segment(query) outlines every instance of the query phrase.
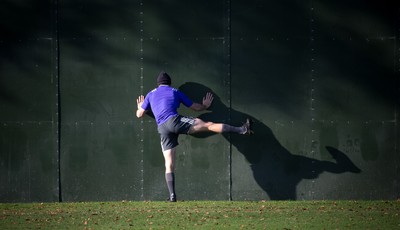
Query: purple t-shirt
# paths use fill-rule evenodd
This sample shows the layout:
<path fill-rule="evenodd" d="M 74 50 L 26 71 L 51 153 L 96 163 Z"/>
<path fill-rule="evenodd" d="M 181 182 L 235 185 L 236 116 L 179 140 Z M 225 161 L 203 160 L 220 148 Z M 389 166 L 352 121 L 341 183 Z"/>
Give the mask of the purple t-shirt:
<path fill-rule="evenodd" d="M 187 96 L 178 90 L 174 88 L 169 86 L 162 85 L 148 93 L 145 98 L 144 102 L 141 107 L 145 110 L 149 110 L 151 109 L 155 117 L 157 124 L 158 125 L 162 124 L 170 118 L 174 116 L 178 115 L 177 110 L 182 102 L 186 107 L 190 107 L 193 103 Z"/>

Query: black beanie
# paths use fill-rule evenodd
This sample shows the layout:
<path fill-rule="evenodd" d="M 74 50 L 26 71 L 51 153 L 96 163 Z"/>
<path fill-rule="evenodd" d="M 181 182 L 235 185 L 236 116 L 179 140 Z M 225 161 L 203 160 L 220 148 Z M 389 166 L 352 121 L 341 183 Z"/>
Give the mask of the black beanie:
<path fill-rule="evenodd" d="M 169 75 L 165 72 L 161 72 L 158 77 L 157 80 L 157 84 L 160 85 L 171 85 L 171 79 Z"/>

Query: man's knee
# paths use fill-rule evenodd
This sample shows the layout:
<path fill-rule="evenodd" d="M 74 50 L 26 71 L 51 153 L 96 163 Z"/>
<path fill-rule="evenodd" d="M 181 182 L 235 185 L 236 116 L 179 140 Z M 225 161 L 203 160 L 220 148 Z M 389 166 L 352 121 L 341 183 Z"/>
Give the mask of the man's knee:
<path fill-rule="evenodd" d="M 199 127 L 201 129 L 208 129 L 212 124 L 213 126 L 213 122 L 209 122 L 208 120 L 207 122 L 200 120 L 202 121 L 198 123 L 197 127 Z"/>
<path fill-rule="evenodd" d="M 165 159 L 165 168 L 166 172 L 173 172 L 174 170 L 174 161 L 171 159 Z"/>
<path fill-rule="evenodd" d="M 169 166 L 166 165 L 165 169 L 165 173 L 170 173 L 174 172 L 174 168 L 173 165 L 167 165 Z"/>

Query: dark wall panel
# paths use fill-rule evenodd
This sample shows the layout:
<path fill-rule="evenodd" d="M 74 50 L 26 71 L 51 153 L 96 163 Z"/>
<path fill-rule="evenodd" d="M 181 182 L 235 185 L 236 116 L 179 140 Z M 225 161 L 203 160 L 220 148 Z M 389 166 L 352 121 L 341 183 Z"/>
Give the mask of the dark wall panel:
<path fill-rule="evenodd" d="M 357 1 L 350 3 L 344 2 L 316 2 L 313 6 L 313 16 L 314 22 L 312 26 L 314 39 L 311 46 L 315 49 L 310 54 L 315 61 L 312 64 L 314 93 L 312 98 L 315 111 L 312 115 L 316 122 L 312 125 L 315 130 L 313 138 L 319 147 L 315 151 L 315 157 L 329 160 L 329 148 L 333 148 L 347 155 L 361 171 L 359 174 L 334 174 L 328 175 L 334 182 L 335 186 L 329 186 L 329 180 L 321 178 L 318 182 L 314 198 L 321 198 L 323 194 L 328 194 L 334 198 L 344 196 L 353 199 L 383 199 L 388 198 L 395 199 L 400 194 L 396 185 L 399 175 L 396 169 L 398 162 L 396 141 L 399 137 L 396 133 L 397 113 L 399 100 L 399 81 L 398 72 L 395 68 L 398 64 L 395 51 L 396 43 L 396 24 L 394 19 L 399 10 L 398 5 L 385 2 L 379 3 L 372 1 L 367 2 Z M 355 190 L 359 190 L 358 195 L 354 196 Z"/>
<path fill-rule="evenodd" d="M 296 3 L 285 1 L 260 2 L 256 1 L 233 1 L 232 9 L 232 119 L 243 122 L 249 116 L 254 122 L 254 129 L 255 135 L 250 137 L 232 136 L 233 153 L 232 164 L 232 196 L 234 200 L 251 199 L 293 199 L 300 198 L 297 190 L 300 182 L 305 179 L 312 170 L 309 165 L 312 159 L 307 156 L 310 150 L 310 103 L 309 38 L 309 13 L 303 10 L 303 6 Z M 307 184 L 301 193 L 305 193 L 311 189 Z"/>
<path fill-rule="evenodd" d="M 26 202 L 49 201 L 51 202 L 58 201 L 58 173 L 57 168 L 58 160 L 56 154 L 56 142 L 55 133 L 56 129 L 51 122 L 40 122 L 16 123 L 4 122 L 0 128 L 0 149 L 1 153 L 0 158 L 0 177 L 1 181 L 0 188 L 0 202 Z"/>
<path fill-rule="evenodd" d="M 57 74 L 55 66 L 56 60 L 56 39 L 54 35 L 55 22 L 53 1 L 43 1 L 39 3 L 34 1 L 5 1 L 0 3 L 0 109 L 0 202 L 23 202 L 46 201 L 58 201 L 59 192 L 58 169 L 57 134 L 58 119 L 57 110 Z"/>
<path fill-rule="evenodd" d="M 237 152 L 233 148 L 233 192 L 233 198 L 242 199 L 382 199 L 386 197 L 393 199 L 398 196 L 398 162 L 396 125 L 398 121 L 397 113 L 399 100 L 398 94 L 399 80 L 397 67 L 396 37 L 395 16 L 398 12 L 398 6 L 389 7 L 387 3 L 335 2 L 319 2 L 313 1 L 288 4 L 282 1 L 264 3 L 233 1 L 232 9 L 232 108 L 244 111 L 255 120 L 255 136 L 248 140 L 232 138 L 232 145 L 238 147 Z M 277 9 L 285 9 L 291 19 L 283 18 Z M 252 9 L 252 16 L 237 9 Z M 244 176 L 248 179 L 245 183 L 239 179 Z M 381 165 L 387 165 L 389 169 L 383 169 Z M 246 72 L 249 78 L 242 79 Z M 242 111 L 238 116 L 243 117 Z"/>
<path fill-rule="evenodd" d="M 141 157 L 139 149 L 139 141 L 135 134 L 139 132 L 134 123 L 130 122 L 118 122 L 102 123 L 80 122 L 76 124 L 66 125 L 62 126 L 62 133 L 64 137 L 61 148 L 62 166 L 61 165 L 62 192 L 63 200 L 68 201 L 103 200 L 136 200 L 141 198 L 141 176 L 140 169 Z"/>
<path fill-rule="evenodd" d="M 62 114 L 61 137 L 61 167 L 62 197 L 64 201 L 101 200 L 137 200 L 142 198 L 142 165 L 140 121 L 134 118 L 136 92 L 140 91 L 139 66 L 140 41 L 137 35 L 139 31 L 138 13 L 139 2 L 129 1 L 122 2 L 74 1 L 62 1 L 60 5 L 60 68 L 62 77 L 61 82 L 61 110 Z"/>

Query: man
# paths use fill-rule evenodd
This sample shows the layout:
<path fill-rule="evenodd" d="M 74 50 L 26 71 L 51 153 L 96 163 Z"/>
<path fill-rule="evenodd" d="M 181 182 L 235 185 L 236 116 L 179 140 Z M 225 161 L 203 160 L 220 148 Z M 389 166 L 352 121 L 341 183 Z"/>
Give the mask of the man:
<path fill-rule="evenodd" d="M 187 107 L 195 111 L 203 111 L 209 108 L 213 100 L 213 96 L 209 91 L 203 98 L 202 104 L 193 102 L 184 94 L 171 86 L 171 78 L 167 73 L 161 72 L 157 79 L 158 87 L 149 92 L 145 97 L 142 95 L 137 98 L 137 107 L 136 116 L 140 119 L 149 109 L 153 112 L 158 128 L 158 133 L 160 134 L 162 150 L 165 161 L 165 176 L 168 189 L 170 194 L 169 201 L 176 202 L 174 170 L 176 147 L 178 144 L 178 138 L 179 134 L 194 134 L 200 132 L 212 132 L 216 133 L 231 132 L 246 135 L 252 134 L 249 118 L 244 125 L 240 127 L 236 127 L 221 123 L 206 122 L 198 118 L 193 118 L 179 115 L 177 110 L 181 103 Z"/>

